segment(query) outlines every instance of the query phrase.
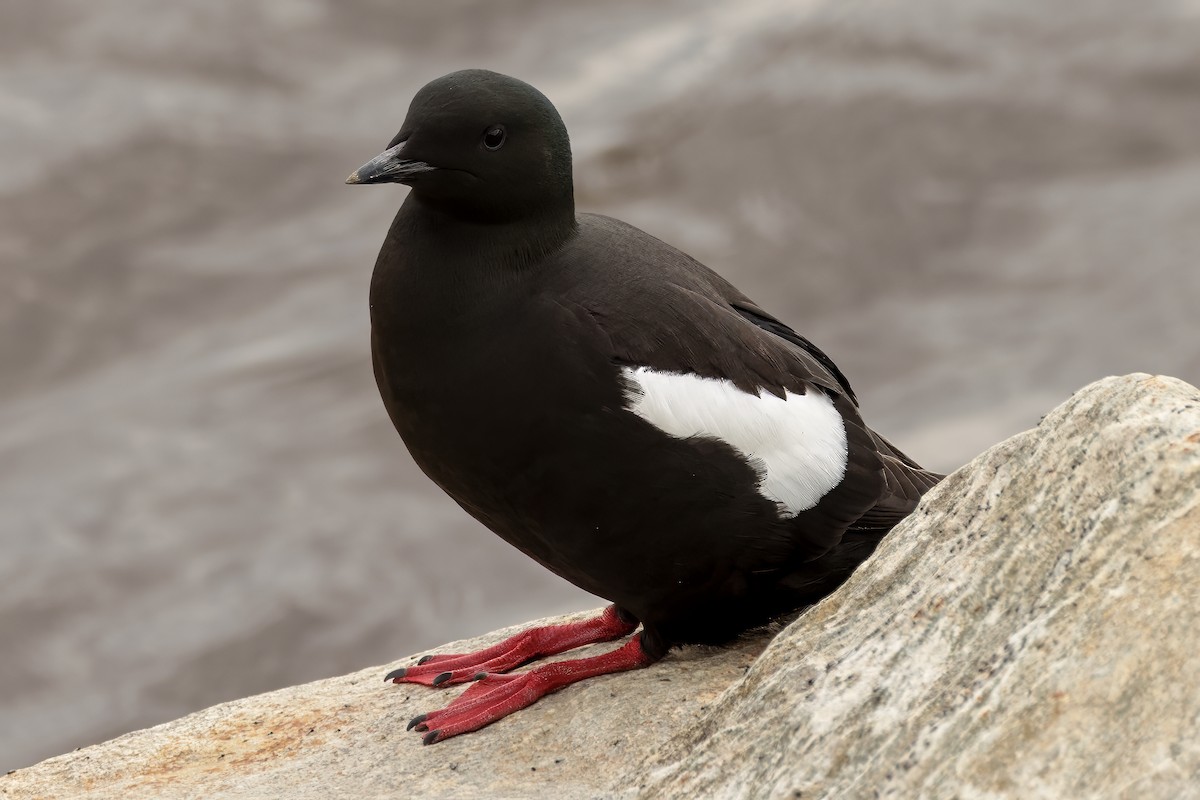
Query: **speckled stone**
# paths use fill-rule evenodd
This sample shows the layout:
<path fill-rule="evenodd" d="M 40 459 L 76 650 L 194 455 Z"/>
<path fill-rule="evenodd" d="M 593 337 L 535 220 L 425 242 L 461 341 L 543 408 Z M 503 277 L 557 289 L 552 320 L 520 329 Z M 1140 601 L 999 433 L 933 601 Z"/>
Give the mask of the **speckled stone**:
<path fill-rule="evenodd" d="M 50 759 L 0 778 L 0 799 L 66 798 L 290 798 L 488 798 L 592 798 L 636 790 L 636 779 L 623 777 L 632 765 L 680 731 L 697 722 L 723 691 L 741 679 L 778 629 L 746 636 L 730 648 L 687 648 L 649 669 L 594 679 L 568 688 L 478 733 L 423 747 L 420 734 L 404 730 L 410 718 L 448 703 L 463 687 L 433 689 L 421 686 L 384 684 L 382 677 L 394 667 L 413 663 L 412 659 L 218 705 L 183 718 Z M 486 646 L 529 625 L 522 625 L 448 645 L 430 652 L 463 652 Z M 549 624 L 581 618 L 585 613 L 540 620 Z M 572 652 L 591 655 L 614 645 L 599 645 Z"/>
<path fill-rule="evenodd" d="M 1103 380 L 1081 390 L 1033 429 L 992 448 L 937 487 L 915 515 L 893 531 L 877 553 L 844 587 L 778 636 L 743 681 L 726 693 L 711 715 L 647 758 L 645 797 L 1200 798 L 1200 390 L 1176 379 L 1136 375 Z"/>
<path fill-rule="evenodd" d="M 1046 417 L 1038 427 L 992 448 L 939 486 L 844 587 L 777 635 L 762 630 L 725 649 L 685 648 L 649 669 L 599 678 L 564 690 L 476 734 L 425 747 L 403 727 L 413 715 L 440 706 L 458 691 L 383 684 L 390 665 L 236 701 L 55 758 L 0 778 L 0 798 L 383 797 L 912 798 L 1200 798 L 1200 390 L 1175 379 L 1136 375 L 1092 383 Z M 514 628 L 442 648 L 455 651 L 488 645 Z"/>

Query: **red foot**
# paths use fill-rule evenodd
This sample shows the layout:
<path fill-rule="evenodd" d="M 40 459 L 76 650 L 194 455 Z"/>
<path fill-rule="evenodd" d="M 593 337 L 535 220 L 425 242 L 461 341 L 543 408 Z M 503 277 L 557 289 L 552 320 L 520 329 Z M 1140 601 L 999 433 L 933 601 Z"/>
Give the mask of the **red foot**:
<path fill-rule="evenodd" d="M 505 716 L 530 705 L 542 697 L 568 685 L 591 677 L 644 667 L 655 661 L 642 650 L 640 637 L 635 637 L 618 649 L 599 656 L 563 661 L 540 666 L 528 672 L 512 675 L 488 674 L 471 686 L 446 708 L 420 715 L 410 722 L 408 728 L 424 732 L 423 743 L 430 744 L 457 735 L 477 730 Z"/>
<path fill-rule="evenodd" d="M 385 677 L 385 681 L 418 683 L 430 686 L 438 686 L 462 683 L 471 680 L 481 673 L 504 673 L 542 657 L 556 654 L 588 644 L 615 640 L 631 633 L 638 625 L 621 619 L 614 606 L 610 606 L 597 618 L 574 623 L 536 628 L 524 631 L 482 651 L 466 654 L 448 654 L 425 656 L 415 666 L 394 670 Z"/>

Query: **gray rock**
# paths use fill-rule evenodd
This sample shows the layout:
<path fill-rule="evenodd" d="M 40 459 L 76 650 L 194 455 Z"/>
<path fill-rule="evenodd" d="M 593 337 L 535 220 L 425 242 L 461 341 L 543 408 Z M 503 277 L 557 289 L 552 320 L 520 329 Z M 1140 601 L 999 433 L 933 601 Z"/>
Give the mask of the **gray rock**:
<path fill-rule="evenodd" d="M 989 450 L 939 486 L 849 582 L 776 638 L 745 679 L 731 689 L 708 718 L 651 756 L 653 783 L 646 796 L 711 797 L 1200 797 L 1200 390 L 1172 378 L 1129 376 L 1095 382 L 1044 418 L 1040 425 Z"/>
<path fill-rule="evenodd" d="M 1079 392 L 1032 429 L 996 446 L 950 477 L 840 590 L 781 631 L 759 631 L 724 649 L 685 648 L 651 669 L 599 678 L 565 690 L 479 733 L 424 748 L 404 727 L 409 717 L 444 703 L 456 691 L 382 685 L 383 666 L 216 706 L 175 721 L 42 762 L 0 779 L 0 797 L 487 797 L 1022 797 L 1200 797 L 1200 390 L 1172 378 L 1137 375 L 1100 381 Z M 479 647 L 510 633 L 511 629 L 447 646 L 447 651 Z"/>

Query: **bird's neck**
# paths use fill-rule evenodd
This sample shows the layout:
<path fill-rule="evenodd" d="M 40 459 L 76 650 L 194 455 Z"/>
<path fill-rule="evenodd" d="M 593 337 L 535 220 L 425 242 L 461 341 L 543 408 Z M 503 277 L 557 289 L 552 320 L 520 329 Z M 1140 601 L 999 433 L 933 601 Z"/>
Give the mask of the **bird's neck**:
<path fill-rule="evenodd" d="M 410 194 L 396 215 L 377 260 L 372 281 L 372 305 L 375 312 L 392 309 L 397 317 L 423 313 L 451 314 L 468 310 L 482 299 L 493 298 L 533 277 L 549 256 L 577 232 L 573 208 L 502 223 L 485 223 L 454 217 Z"/>
<path fill-rule="evenodd" d="M 389 234 L 389 240 L 395 233 L 406 240 L 396 244 L 412 248 L 418 252 L 426 246 L 436 247 L 437 253 L 456 256 L 456 263 L 463 268 L 509 271 L 520 271 L 536 265 L 575 234 L 577 226 L 573 204 L 564 204 L 546 208 L 518 218 L 501 222 L 482 221 L 449 213 L 411 192 L 401 208 Z"/>

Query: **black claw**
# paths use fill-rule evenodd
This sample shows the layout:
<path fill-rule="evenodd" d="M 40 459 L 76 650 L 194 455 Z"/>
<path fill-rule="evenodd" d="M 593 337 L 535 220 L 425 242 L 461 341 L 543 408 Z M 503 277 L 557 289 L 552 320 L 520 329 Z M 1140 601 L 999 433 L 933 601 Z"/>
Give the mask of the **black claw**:
<path fill-rule="evenodd" d="M 395 681 L 405 677 L 407 671 L 406 668 L 399 668 L 387 674 L 384 678 L 385 682 Z"/>
<path fill-rule="evenodd" d="M 426 745 L 432 744 L 437 741 L 437 739 L 441 732 L 440 730 L 434 730 L 427 733 L 423 738 L 423 744 Z"/>
<path fill-rule="evenodd" d="M 438 674 L 432 681 L 432 686 L 438 686 L 452 679 L 453 673 L 449 671 Z"/>
<path fill-rule="evenodd" d="M 407 725 L 406 730 L 411 730 L 425 721 L 428 715 L 427 713 L 422 713 L 412 719 Z"/>
<path fill-rule="evenodd" d="M 423 665 L 434 657 L 433 654 L 427 654 L 419 659 L 417 663 L 418 666 Z"/>

